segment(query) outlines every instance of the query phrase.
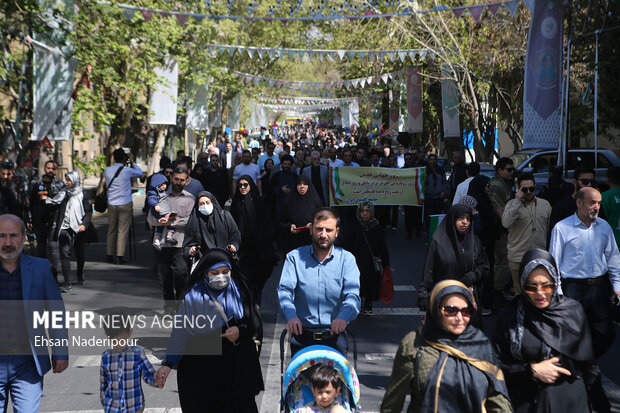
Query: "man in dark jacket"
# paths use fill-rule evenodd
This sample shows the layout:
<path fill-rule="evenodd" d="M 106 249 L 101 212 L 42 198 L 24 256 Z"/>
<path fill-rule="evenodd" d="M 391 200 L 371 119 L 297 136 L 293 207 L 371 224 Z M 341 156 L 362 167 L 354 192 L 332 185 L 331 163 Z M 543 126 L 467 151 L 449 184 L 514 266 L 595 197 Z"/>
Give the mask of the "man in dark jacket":
<path fill-rule="evenodd" d="M 48 237 L 54 218 L 54 207 L 46 204 L 42 197 L 54 198 L 65 186 L 64 182 L 56 178 L 57 164 L 54 160 L 48 160 L 44 166 L 44 175 L 33 180 L 30 186 L 30 209 L 32 217 L 32 223 L 29 228 L 34 232 L 37 242 L 37 256 L 40 258 L 47 258 Z"/>
<path fill-rule="evenodd" d="M 292 171 L 293 158 L 289 155 L 284 155 L 281 160 L 281 170 L 275 173 L 271 178 L 270 183 L 271 191 L 274 197 L 275 205 L 275 217 L 280 216 L 280 210 L 284 200 L 291 191 L 295 190 L 297 177 L 296 173 Z"/>

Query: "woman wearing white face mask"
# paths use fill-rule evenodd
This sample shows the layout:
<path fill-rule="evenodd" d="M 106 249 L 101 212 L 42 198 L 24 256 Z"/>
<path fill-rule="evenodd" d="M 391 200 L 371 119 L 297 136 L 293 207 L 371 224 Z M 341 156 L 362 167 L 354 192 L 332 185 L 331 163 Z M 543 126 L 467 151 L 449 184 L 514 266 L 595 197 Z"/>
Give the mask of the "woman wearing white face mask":
<path fill-rule="evenodd" d="M 238 228 L 229 212 L 222 209 L 219 204 L 214 195 L 206 191 L 198 193 L 196 204 L 191 214 L 185 231 L 185 235 L 183 243 L 183 253 L 186 259 L 202 254 L 213 248 L 219 248 L 226 249 L 232 253 L 237 253 L 241 242 L 241 236 Z"/>
<path fill-rule="evenodd" d="M 258 413 L 255 397 L 264 387 L 257 349 L 252 337 L 256 336 L 262 338 L 262 323 L 253 303 L 252 295 L 243 276 L 238 272 L 228 251 L 214 247 L 203 256 L 188 281 L 185 294 L 176 316 L 176 320 L 199 320 L 198 316 L 216 317 L 212 327 L 206 322 L 204 329 L 197 325 L 177 326 L 173 329 L 163 366 L 156 373 L 155 378 L 159 386 L 163 387 L 172 367 L 178 369 L 177 380 L 180 404 L 183 412 L 210 413 L 228 412 L 235 413 Z M 221 352 L 213 352 L 221 344 Z"/>

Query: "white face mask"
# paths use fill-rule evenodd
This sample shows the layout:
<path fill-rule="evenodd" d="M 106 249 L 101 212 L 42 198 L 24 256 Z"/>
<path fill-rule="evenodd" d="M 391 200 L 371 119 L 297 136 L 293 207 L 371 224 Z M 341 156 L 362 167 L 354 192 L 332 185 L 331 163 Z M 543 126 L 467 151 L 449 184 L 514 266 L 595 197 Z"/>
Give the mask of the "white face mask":
<path fill-rule="evenodd" d="M 219 291 L 224 289 L 229 285 L 231 280 L 231 276 L 229 272 L 228 274 L 221 274 L 213 276 L 208 276 L 208 284 L 214 289 Z"/>
<path fill-rule="evenodd" d="M 213 211 L 213 204 L 207 204 L 205 205 L 200 205 L 198 209 L 201 214 L 209 216 Z"/>

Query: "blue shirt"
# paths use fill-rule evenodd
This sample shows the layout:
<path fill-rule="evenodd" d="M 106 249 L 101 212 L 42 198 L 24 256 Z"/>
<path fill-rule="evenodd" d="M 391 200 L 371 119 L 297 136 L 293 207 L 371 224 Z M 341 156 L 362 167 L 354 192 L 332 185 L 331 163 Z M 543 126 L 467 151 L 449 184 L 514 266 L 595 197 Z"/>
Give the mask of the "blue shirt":
<path fill-rule="evenodd" d="M 360 273 L 353 255 L 347 251 L 334 246 L 330 254 L 322 263 L 318 261 L 312 245 L 308 245 L 296 249 L 287 254 L 283 268 L 278 289 L 280 308 L 287 321 L 297 316 L 305 328 L 320 325 L 331 325 L 332 321 L 339 317 L 349 322 L 356 318 L 359 312 L 361 303 L 360 296 Z"/>
<path fill-rule="evenodd" d="M 30 352 L 29 342 L 23 298 L 21 271 L 19 264 L 14 272 L 10 273 L 0 264 L 0 313 L 3 315 L 0 318 L 0 354 L 3 350 L 26 349 Z"/>
<path fill-rule="evenodd" d="M 261 171 L 264 171 L 264 165 L 266 160 L 268 159 L 272 159 L 274 163 L 274 166 L 279 164 L 280 162 L 279 156 L 274 153 L 271 157 L 266 153 L 264 153 L 258 158 L 257 163 L 258 166 Z"/>
<path fill-rule="evenodd" d="M 191 194 L 196 198 L 199 193 L 205 191 L 200 181 L 194 178 L 191 178 L 191 181 L 182 188 Z M 223 204 L 222 207 L 224 207 Z"/>
<path fill-rule="evenodd" d="M 608 272 L 614 291 L 620 291 L 620 253 L 616 244 L 611 227 L 606 221 L 598 218 L 588 227 L 583 224 L 576 214 L 556 223 L 552 231 L 549 251 L 558 265 L 561 278 L 576 278 L 581 279 L 598 277 Z"/>
<path fill-rule="evenodd" d="M 132 194 L 131 179 L 142 177 L 143 173 L 137 164 L 134 163 L 131 168 L 126 166 L 123 169 L 115 179 L 114 176 L 118 170 L 123 165 L 119 163 L 115 163 L 105 169 L 104 174 L 106 183 L 108 200 L 108 204 L 117 206 L 126 205 L 132 202 Z M 114 181 L 110 187 L 110 184 L 113 178 Z"/>

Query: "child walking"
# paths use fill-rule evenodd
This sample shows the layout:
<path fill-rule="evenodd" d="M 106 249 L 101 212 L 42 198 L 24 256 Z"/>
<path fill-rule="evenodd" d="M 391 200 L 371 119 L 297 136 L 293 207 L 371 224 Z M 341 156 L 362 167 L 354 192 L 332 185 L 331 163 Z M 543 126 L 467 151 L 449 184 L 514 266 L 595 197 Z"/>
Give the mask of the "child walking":
<path fill-rule="evenodd" d="M 155 370 L 147 358 L 142 348 L 137 346 L 129 346 L 125 344 L 131 336 L 132 330 L 129 325 L 122 325 L 118 321 L 115 326 L 113 322 L 123 316 L 122 312 L 108 314 L 110 320 L 109 327 L 104 328 L 106 334 L 109 338 L 118 340 L 119 344 L 103 352 L 101 359 L 100 376 L 100 397 L 105 413 L 140 413 L 144 411 L 145 401 L 141 383 L 141 379 L 153 387 L 158 387 L 154 376 Z"/>
<path fill-rule="evenodd" d="M 166 191 L 169 183 L 166 177 L 160 173 L 156 173 L 151 177 L 150 186 L 147 192 L 147 200 L 148 204 L 151 209 L 151 213 L 155 218 L 160 218 L 168 216 L 172 213 L 170 203 Z M 160 250 L 163 243 L 161 239 L 166 230 L 165 241 L 173 245 L 177 244 L 177 242 L 172 236 L 175 232 L 174 228 L 159 226 L 155 228 L 155 235 L 153 245 L 156 249 Z"/>

